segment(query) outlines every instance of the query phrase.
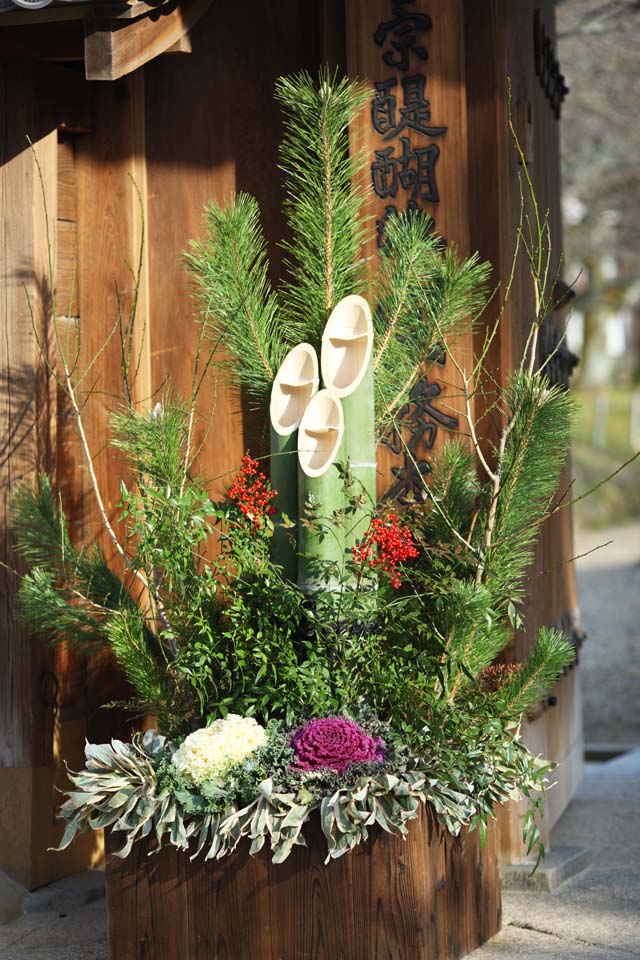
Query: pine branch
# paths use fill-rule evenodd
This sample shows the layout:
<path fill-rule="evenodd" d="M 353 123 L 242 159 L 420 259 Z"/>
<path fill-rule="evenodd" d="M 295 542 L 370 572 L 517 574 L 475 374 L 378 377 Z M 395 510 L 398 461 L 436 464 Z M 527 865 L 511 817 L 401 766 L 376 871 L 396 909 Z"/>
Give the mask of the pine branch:
<path fill-rule="evenodd" d="M 486 300 L 486 282 L 490 268 L 488 264 L 480 264 L 476 256 L 460 261 L 454 248 L 448 248 L 443 252 L 441 239 L 432 232 L 432 223 L 426 214 L 419 212 L 391 217 L 387 224 L 385 243 L 381 251 L 376 294 L 377 302 L 374 318 L 376 337 L 374 364 L 376 375 L 376 418 L 379 431 L 384 432 L 399 407 L 405 403 L 425 361 L 437 344 L 444 345 L 447 339 L 469 325 Z"/>
<path fill-rule="evenodd" d="M 197 299 L 201 310 L 201 321 L 215 348 L 214 362 L 231 381 L 242 384 L 253 399 L 263 404 L 268 396 L 276 371 L 288 348 L 301 338 L 300 322 L 282 324 L 278 300 L 269 283 L 266 244 L 260 224 L 257 201 L 247 194 L 241 193 L 232 197 L 228 205 L 222 208 L 212 201 L 205 209 L 207 236 L 203 242 L 193 242 L 185 257 L 188 271 L 194 279 Z"/>
<path fill-rule="evenodd" d="M 307 72 L 278 79 L 276 86 L 276 96 L 285 110 L 284 133 L 281 149 L 281 165 L 285 178 L 285 211 L 292 238 L 283 243 L 289 276 L 281 291 L 288 322 L 297 322 L 304 317 L 303 337 L 318 346 L 329 313 L 340 299 L 363 289 L 364 281 L 361 251 L 364 223 L 360 215 L 364 194 L 353 187 L 354 178 L 365 162 L 363 155 L 349 153 L 349 124 L 370 95 L 363 86 L 323 68 L 315 81 Z"/>
<path fill-rule="evenodd" d="M 62 588 L 56 584 L 50 571 L 40 567 L 35 567 L 22 577 L 17 597 L 17 616 L 35 634 L 57 642 L 67 642 L 77 647 L 91 651 L 108 644 L 104 622 L 110 611 L 68 589 Z"/>
<path fill-rule="evenodd" d="M 39 569 L 42 586 L 45 580 L 75 604 L 84 600 L 90 615 L 92 611 L 101 617 L 103 608 L 115 609 L 122 604 L 133 603 L 119 578 L 112 572 L 99 548 L 78 551 L 73 548 L 68 535 L 66 520 L 61 505 L 55 503 L 50 478 L 43 474 L 34 486 L 26 482 L 18 487 L 11 500 L 11 519 L 16 538 L 16 552 L 23 557 L 32 571 Z M 30 593 L 35 584 L 30 584 L 28 588 L 29 598 L 37 599 L 37 591 Z M 56 633 L 55 615 L 50 628 Z M 50 598 L 45 602 L 53 609 Z M 25 619 L 30 620 L 25 611 Z M 38 626 L 34 620 L 34 630 Z"/>
<path fill-rule="evenodd" d="M 454 439 L 445 443 L 432 461 L 432 471 L 430 477 L 430 499 L 433 504 L 429 516 L 427 529 L 430 541 L 436 543 L 446 543 L 451 537 L 451 527 L 467 538 L 470 531 L 476 511 L 476 502 L 480 492 L 480 486 L 476 474 L 473 454 L 463 446 L 461 441 Z"/>
<path fill-rule="evenodd" d="M 512 674 L 501 686 L 495 696 L 494 701 L 497 714 L 506 718 L 518 718 L 538 703 L 558 680 L 563 670 L 571 664 L 575 657 L 575 650 L 573 646 L 560 631 L 550 628 L 542 628 L 537 641 L 527 659 L 516 673 Z"/>
<path fill-rule="evenodd" d="M 111 414 L 110 423 L 113 433 L 111 444 L 125 453 L 130 464 L 143 483 L 168 486 L 177 490 L 183 479 L 189 428 L 188 414 L 183 400 L 167 392 L 164 396 L 160 405 L 150 415 L 129 409 L 122 413 Z"/>
<path fill-rule="evenodd" d="M 144 620 L 139 611 L 122 611 L 109 619 L 107 627 L 109 642 L 126 677 L 136 690 L 140 704 L 151 712 L 164 731 L 174 730 L 177 721 L 176 712 L 176 692 L 175 684 L 167 670 L 166 663 L 157 655 L 152 636 L 146 628 Z"/>
<path fill-rule="evenodd" d="M 530 561 L 539 523 L 548 510 L 569 445 L 576 404 L 567 392 L 559 387 L 549 385 L 546 376 L 515 373 L 506 393 L 507 423 L 500 448 L 497 467 L 498 484 L 493 494 L 485 535 L 485 559 L 483 579 L 492 586 L 493 591 L 507 598 L 516 596 L 526 567 Z"/>
<path fill-rule="evenodd" d="M 461 580 L 453 583 L 442 604 L 441 615 L 445 630 L 445 639 L 442 656 L 443 662 L 447 662 L 449 671 L 448 698 L 452 702 L 464 681 L 477 676 L 497 655 L 508 644 L 509 632 L 496 618 L 493 607 L 493 596 L 488 589 L 473 582 Z"/>

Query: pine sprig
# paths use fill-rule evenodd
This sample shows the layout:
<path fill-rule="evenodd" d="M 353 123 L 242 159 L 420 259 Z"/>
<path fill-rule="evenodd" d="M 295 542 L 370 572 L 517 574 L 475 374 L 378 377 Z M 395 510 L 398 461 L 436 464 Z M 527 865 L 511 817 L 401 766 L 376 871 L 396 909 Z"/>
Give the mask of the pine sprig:
<path fill-rule="evenodd" d="M 386 229 L 386 239 L 380 254 L 375 315 L 376 346 L 374 356 L 374 367 L 376 379 L 376 418 L 379 431 L 384 432 L 399 407 L 405 403 L 426 359 L 438 343 L 441 347 L 463 329 L 469 329 L 471 322 L 486 301 L 486 286 L 490 265 L 479 262 L 477 256 L 461 260 L 453 247 L 442 251 L 442 240 L 432 232 L 432 220 L 423 212 L 411 212 L 389 218 Z"/>
<path fill-rule="evenodd" d="M 186 452 L 188 440 L 188 414 L 183 400 L 168 393 L 150 414 L 128 409 L 111 415 L 110 424 L 112 430 L 111 445 L 124 452 L 131 467 L 150 484 L 178 487 L 184 478 Z"/>
<path fill-rule="evenodd" d="M 176 732 L 176 718 L 179 713 L 176 708 L 177 685 L 174 678 L 170 678 L 166 662 L 160 653 L 160 647 L 146 625 L 140 610 L 123 610 L 110 618 L 107 624 L 107 633 L 110 645 L 126 677 L 133 686 L 137 695 L 136 706 L 139 712 L 151 711 L 162 728 L 171 734 Z"/>
<path fill-rule="evenodd" d="M 360 214 L 364 194 L 353 187 L 353 179 L 364 162 L 363 155 L 351 153 L 349 147 L 349 124 L 370 95 L 363 86 L 324 68 L 315 80 L 306 72 L 279 79 L 276 85 L 276 97 L 285 110 L 284 131 L 280 157 L 285 179 L 285 212 L 292 236 L 283 244 L 289 276 L 281 291 L 289 323 L 304 316 L 304 338 L 317 345 L 330 312 L 340 299 L 363 289 L 363 260 L 361 255 L 364 221 Z"/>
<path fill-rule="evenodd" d="M 444 634 L 443 661 L 447 664 L 448 678 L 448 697 L 452 701 L 465 681 L 477 677 L 485 667 L 489 665 L 497 655 L 508 643 L 510 635 L 504 624 L 497 619 L 493 610 L 491 593 L 487 588 L 472 581 L 459 580 L 454 582 L 439 605 L 438 617 Z"/>
<path fill-rule="evenodd" d="M 557 681 L 565 668 L 571 664 L 575 657 L 575 649 L 561 631 L 551 628 L 542 628 L 536 643 L 526 660 L 516 672 L 512 673 L 495 694 L 494 705 L 498 716 L 517 719 L 542 700 L 546 693 Z"/>
<path fill-rule="evenodd" d="M 480 490 L 473 453 L 457 439 L 452 439 L 444 444 L 433 459 L 429 490 L 429 498 L 433 503 L 429 515 L 427 529 L 430 542 L 437 543 L 446 543 L 451 540 L 452 528 L 467 540 L 470 535 Z"/>
<path fill-rule="evenodd" d="M 35 486 L 28 482 L 21 483 L 14 491 L 11 499 L 10 510 L 11 521 L 17 536 L 16 553 L 24 559 L 29 567 L 53 567 L 60 572 L 69 564 L 73 564 L 77 556 L 71 545 L 60 506 L 56 503 L 50 478 L 45 474 L 38 478 Z"/>
<path fill-rule="evenodd" d="M 21 484 L 13 494 L 10 507 L 12 524 L 16 535 L 16 552 L 24 558 L 31 571 L 23 578 L 18 595 L 18 608 L 21 618 L 34 624 L 34 629 L 41 634 L 48 633 L 78 644 L 104 642 L 104 635 L 99 625 L 105 611 L 132 603 L 120 580 L 109 567 L 101 550 L 97 546 L 76 550 L 72 545 L 67 532 L 67 523 L 61 504 L 56 502 L 49 476 L 41 475 L 34 486 L 29 483 Z M 70 603 L 78 612 L 78 627 L 74 628 L 71 609 L 67 618 L 63 613 L 61 603 Z M 38 612 L 38 598 L 42 595 L 42 610 Z"/>
<path fill-rule="evenodd" d="M 35 567 L 22 577 L 18 594 L 17 614 L 20 621 L 28 626 L 36 635 L 59 642 L 63 641 L 77 648 L 91 652 L 108 644 L 106 621 L 110 611 L 91 602 L 76 590 L 56 582 L 51 571 L 41 567 Z"/>
<path fill-rule="evenodd" d="M 566 390 L 558 386 L 550 386 L 546 376 L 515 373 L 505 394 L 505 405 L 513 423 L 500 464 L 501 484 L 496 503 L 495 522 L 484 574 L 485 582 L 490 583 L 494 592 L 514 599 L 522 589 L 519 585 L 526 567 L 530 563 L 534 544 L 538 534 L 540 519 L 544 514 L 556 489 L 560 471 L 567 455 L 575 414 L 575 402 Z"/>
<path fill-rule="evenodd" d="M 247 194 L 242 193 L 233 196 L 224 208 L 212 201 L 205 209 L 206 237 L 204 241 L 194 241 L 185 256 L 187 268 L 194 280 L 197 298 L 201 311 L 201 320 L 215 349 L 214 362 L 231 380 L 241 384 L 253 399 L 262 403 L 268 395 L 277 369 L 288 348 L 301 338 L 301 326 L 290 318 L 285 326 L 281 321 L 278 299 L 269 282 L 266 244 L 259 220 L 259 208 L 256 200 Z"/>

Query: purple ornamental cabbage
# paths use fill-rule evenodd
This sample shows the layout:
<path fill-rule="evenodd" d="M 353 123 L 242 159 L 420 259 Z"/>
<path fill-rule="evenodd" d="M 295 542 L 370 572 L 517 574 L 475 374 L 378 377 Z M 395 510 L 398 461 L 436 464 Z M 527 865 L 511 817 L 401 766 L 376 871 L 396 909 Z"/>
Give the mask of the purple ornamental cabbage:
<path fill-rule="evenodd" d="M 293 736 L 290 744 L 296 755 L 297 759 L 293 766 L 301 770 L 313 770 L 321 768 L 330 768 L 341 773 L 350 765 L 368 762 L 382 762 L 384 758 L 384 744 L 382 740 L 371 736 L 355 722 L 343 717 L 329 717 L 307 721 Z"/>

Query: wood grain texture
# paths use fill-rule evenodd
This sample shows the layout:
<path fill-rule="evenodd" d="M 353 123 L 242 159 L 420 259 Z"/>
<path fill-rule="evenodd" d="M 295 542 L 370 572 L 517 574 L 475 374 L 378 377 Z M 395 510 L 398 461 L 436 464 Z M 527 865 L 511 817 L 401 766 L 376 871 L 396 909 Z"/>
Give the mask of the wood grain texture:
<path fill-rule="evenodd" d="M 0 301 L 3 335 L 0 341 L 2 380 L 0 399 L 2 441 L 0 463 L 0 512 L 2 528 L 2 559 L 11 568 L 20 565 L 14 553 L 9 509 L 9 498 L 19 482 L 33 481 L 37 473 L 46 469 L 56 475 L 58 440 L 56 394 L 37 345 L 29 307 L 41 344 L 50 344 L 52 336 L 46 229 L 43 199 L 34 157 L 26 138 L 30 136 L 43 176 L 49 220 L 49 236 L 55 252 L 57 246 L 58 152 L 56 125 L 48 97 L 38 96 L 44 85 L 40 69 L 31 64 L 3 63 L 0 67 L 0 100 L 6 105 L 2 112 L 2 152 L 0 167 L 1 246 L 5 274 Z M 14 603 L 18 580 L 4 568 L 0 576 L 0 651 L 3 668 L 0 678 L 0 865 L 30 889 L 91 864 L 97 838 L 56 856 L 45 851 L 61 839 L 54 812 L 59 801 L 53 787 L 60 784 L 60 710 L 67 697 L 75 697 L 78 679 L 69 663 L 68 681 L 58 682 L 59 665 L 49 644 L 29 636 L 16 620 Z M 77 756 L 71 748 L 68 757 L 73 763 Z"/>
<path fill-rule="evenodd" d="M 121 344 L 117 328 L 119 311 L 127 322 L 134 292 L 134 282 L 129 265 L 138 263 L 134 206 L 135 200 L 131 179 L 135 119 L 133 82 L 129 79 L 110 85 L 91 85 L 92 113 L 96 120 L 92 131 L 75 139 L 78 215 L 77 236 L 80 356 L 79 369 L 84 372 L 99 353 L 99 357 L 82 383 L 82 399 L 87 401 L 83 418 L 98 484 L 110 521 L 122 534 L 117 522 L 121 478 L 127 475 L 122 456 L 108 443 L 110 414 L 123 404 L 124 392 L 121 368 Z M 91 699 L 88 733 L 89 740 L 103 742 L 115 735 L 128 740 L 132 726 L 131 719 L 121 713 L 99 709 L 105 702 L 127 699 L 131 694 L 112 656 L 105 652 L 91 658 L 88 680 Z M 102 527 L 84 456 L 80 456 L 72 468 L 83 473 L 84 492 L 83 515 L 85 541 L 99 545 L 117 569 L 120 562 L 113 544 Z"/>
<path fill-rule="evenodd" d="M 549 210 L 552 249 L 551 276 L 558 270 L 562 248 L 559 179 L 559 125 L 534 73 L 533 10 L 537 7 L 549 35 L 554 32 L 554 11 L 552 2 L 511 4 L 503 0 L 490 0 L 485 4 L 466 0 L 465 13 L 467 85 L 466 89 L 470 159 L 470 215 L 471 245 L 495 265 L 494 282 L 502 281 L 502 287 L 486 314 L 484 325 L 477 332 L 477 346 L 504 307 L 500 326 L 485 364 L 485 376 L 504 384 L 520 355 L 535 311 L 531 278 L 523 255 L 518 263 L 509 301 L 505 303 L 504 284 L 510 272 L 520 208 L 518 177 L 521 168 L 508 130 L 506 77 L 511 77 L 513 119 L 520 140 L 527 150 L 528 165 L 541 211 Z M 527 627 L 506 653 L 505 660 L 522 661 L 529 651 L 541 626 L 576 614 L 575 572 L 568 562 L 573 555 L 571 510 L 564 510 L 543 526 L 528 579 L 524 611 Z M 533 750 L 560 762 L 582 740 L 581 719 L 576 711 L 578 683 L 575 670 L 562 680 L 555 691 L 559 706 L 543 710 L 534 722 L 525 726 L 524 738 Z M 544 840 L 580 781 L 581 769 L 574 762 L 561 767 L 554 775 L 556 796 L 563 802 L 552 801 L 542 825 Z M 519 811 L 503 812 L 503 856 L 514 863 L 524 858 Z M 479 429 L 487 446 L 495 434 L 494 426 L 487 417 Z M 565 466 L 558 488 L 565 491 L 570 485 L 570 465 Z M 560 310 L 553 320 L 559 325 L 563 319 Z M 490 390 L 484 407 L 493 402 Z"/>
<path fill-rule="evenodd" d="M 282 212 L 281 178 L 277 166 L 281 124 L 280 110 L 273 98 L 275 79 L 281 74 L 307 68 L 315 71 L 325 31 L 319 30 L 317 5 L 304 5 L 288 0 L 272 8 L 251 0 L 239 8 L 211 6 L 193 33 L 193 53 L 187 58 L 162 58 L 145 67 L 145 109 L 148 204 L 150 333 L 152 390 L 160 391 L 169 376 L 175 388 L 188 395 L 191 390 L 191 373 L 198 346 L 199 329 L 194 302 L 180 258 L 190 239 L 203 237 L 203 205 L 212 200 L 222 204 L 235 191 L 248 191 L 257 198 L 267 241 L 272 279 L 282 275 L 281 252 L 278 243 L 286 229 Z M 265 452 L 265 418 L 250 410 L 242 397 L 215 374 L 208 378 L 199 397 L 194 445 L 202 447 L 197 466 L 207 481 L 213 497 L 225 492 L 247 446 L 254 454 Z M 243 63 L 251 63 L 250 73 L 239 68 Z"/>
<path fill-rule="evenodd" d="M 212 0 L 181 0 L 177 3 L 158 7 L 132 21 L 100 19 L 88 19 L 84 21 L 85 32 L 84 55 L 86 76 L 88 80 L 112 81 L 132 73 L 179 42 L 197 22 L 208 7 Z"/>
<path fill-rule="evenodd" d="M 406 70 L 387 65 L 382 58 L 390 47 L 393 35 L 381 46 L 374 41 L 374 35 L 380 24 L 393 21 L 392 4 L 387 0 L 346 0 L 347 34 L 347 61 L 349 73 L 364 79 L 371 86 L 371 98 L 353 128 L 354 149 L 363 149 L 368 161 L 359 184 L 369 191 L 364 213 L 372 217 L 374 224 L 385 219 L 390 204 L 403 211 L 409 202 L 415 203 L 435 220 L 437 232 L 457 247 L 462 255 L 469 253 L 467 141 L 464 46 L 464 26 L 462 3 L 448 0 L 419 0 L 411 6 L 410 13 L 428 16 L 433 26 L 417 37 L 416 44 L 424 45 L 428 55 L 426 64 L 410 52 Z M 380 152 L 392 148 L 392 158 L 400 157 L 408 140 L 410 149 L 435 149 L 439 151 L 434 167 L 438 201 L 433 203 L 398 185 L 397 196 L 382 197 L 372 190 L 372 165 Z M 403 84 L 416 75 L 425 77 L 424 95 L 431 117 L 429 127 L 446 127 L 445 133 L 431 137 L 407 127 L 384 137 L 373 127 L 372 104 L 376 95 L 375 83 L 393 83 L 397 121 L 407 97 Z M 433 406 L 452 419 L 452 426 L 463 436 L 467 435 L 461 379 L 450 360 L 445 366 L 426 364 L 421 372 L 426 374 L 430 383 L 437 382 L 441 392 Z M 395 454 L 383 443 L 378 450 L 378 494 L 384 495 L 392 484 L 392 470 L 411 471 L 404 462 L 404 454 Z M 447 428 L 431 420 L 427 426 L 422 440 L 413 453 L 416 460 L 428 462 L 446 438 Z M 472 338 L 469 332 L 452 338 L 449 348 L 462 368 L 469 371 L 472 365 Z M 374 234 L 365 249 L 371 260 L 371 278 L 375 276 L 377 253 L 376 238 Z M 412 160 L 413 168 L 417 172 L 417 160 Z"/>
<path fill-rule="evenodd" d="M 369 841 L 344 857 L 324 865 L 325 843 L 318 821 L 309 823 L 305 831 L 308 847 L 295 849 L 284 865 L 273 865 L 267 850 L 252 859 L 245 844 L 231 857 L 218 862 L 191 860 L 170 848 L 148 858 L 141 843 L 124 862 L 109 854 L 106 865 L 110 950 L 111 960 L 455 960 L 487 940 L 501 928 L 501 895 L 497 824 L 490 824 L 485 850 L 481 851 L 477 834 L 465 832 L 455 840 L 436 825 L 431 811 L 423 809 L 419 819 L 411 823 L 407 841 L 376 830 Z M 107 836 L 107 851 L 117 850 L 118 838 Z"/>

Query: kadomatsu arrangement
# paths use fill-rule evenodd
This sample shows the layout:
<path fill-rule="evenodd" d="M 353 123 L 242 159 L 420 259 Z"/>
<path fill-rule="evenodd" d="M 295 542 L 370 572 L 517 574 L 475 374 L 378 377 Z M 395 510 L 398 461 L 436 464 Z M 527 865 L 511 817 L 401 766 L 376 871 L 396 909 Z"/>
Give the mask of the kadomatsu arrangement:
<path fill-rule="evenodd" d="M 455 358 L 451 347 L 484 308 L 489 267 L 442 244 L 423 213 L 391 217 L 375 264 L 361 258 L 368 225 L 360 216 L 364 195 L 353 188 L 360 158 L 349 150 L 348 125 L 368 96 L 357 84 L 324 71 L 316 81 L 304 73 L 279 81 L 276 94 L 286 117 L 281 155 L 288 231 L 285 280 L 272 288 L 257 202 L 245 193 L 205 209 L 206 236 L 185 254 L 199 308 L 202 349 L 192 397 L 184 399 L 168 389 L 144 409 L 124 400 L 109 437 L 128 463 L 121 487 L 119 536 L 101 511 L 120 561 L 116 572 L 98 548 L 73 548 L 57 496 L 48 477 L 18 490 L 12 503 L 19 550 L 28 566 L 19 591 L 20 615 L 34 632 L 90 651 L 110 647 L 136 694 L 130 706 L 155 726 L 125 742 L 86 746 L 86 768 L 70 775 L 74 787 L 61 809 L 67 824 L 63 847 L 82 829 L 108 827 L 122 838 L 122 857 L 141 838 L 220 858 L 249 837 L 252 854 L 268 844 L 277 863 L 304 841 L 305 825 L 318 810 L 328 858 L 342 856 L 377 828 L 403 834 L 423 803 L 453 835 L 466 825 L 483 829 L 498 803 L 524 796 L 532 801 L 524 826 L 530 851 L 540 838 L 533 816 L 549 765 L 529 753 L 519 736 L 519 724 L 573 659 L 573 646 L 555 629 L 543 629 L 526 661 L 506 667 L 493 663 L 519 629 L 526 571 L 540 525 L 549 512 L 569 441 L 573 401 L 536 363 L 537 334 L 551 297 L 533 269 L 539 304 L 522 361 L 492 402 L 498 437 L 492 445 L 481 440 L 468 403 L 468 423 L 439 448 L 419 495 L 401 507 L 377 497 L 376 450 L 393 432 L 402 437 L 398 414 L 431 357 Z M 194 420 L 199 416 L 197 384 L 206 376 L 227 377 L 248 397 L 264 448 L 245 455 L 224 499 L 213 501 L 195 467 Z M 72 364 L 61 350 L 60 376 L 82 435 L 82 416 Z M 469 401 L 481 380 L 482 356 L 471 371 L 458 368 Z"/>

